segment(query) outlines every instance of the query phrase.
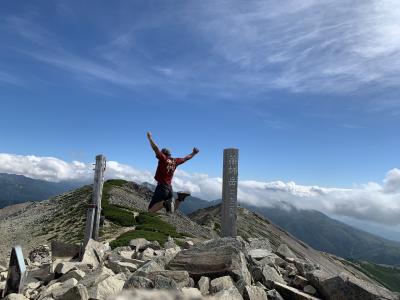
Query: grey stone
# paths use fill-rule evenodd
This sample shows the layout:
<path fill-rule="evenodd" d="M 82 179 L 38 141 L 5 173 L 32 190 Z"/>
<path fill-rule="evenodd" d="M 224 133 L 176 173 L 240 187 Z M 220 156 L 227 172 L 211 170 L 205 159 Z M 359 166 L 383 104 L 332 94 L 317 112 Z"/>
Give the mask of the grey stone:
<path fill-rule="evenodd" d="M 125 281 L 120 275 L 113 275 L 115 276 L 110 276 L 101 281 L 96 285 L 91 286 L 93 287 L 88 288 L 89 299 L 98 299 L 100 300 L 105 299 L 110 296 L 114 295 L 122 291 Z"/>
<path fill-rule="evenodd" d="M 56 276 L 60 276 L 65 274 L 72 270 L 82 269 L 86 269 L 86 270 L 90 268 L 88 265 L 89 264 L 78 262 L 62 262 L 57 264 L 54 270 L 54 273 L 58 275 Z"/>
<path fill-rule="evenodd" d="M 59 258 L 75 258 L 79 256 L 80 250 L 80 246 L 75 244 L 69 244 L 64 242 L 58 241 L 52 241 L 51 244 L 51 255 L 52 259 Z"/>
<path fill-rule="evenodd" d="M 86 274 L 83 271 L 79 270 L 72 270 L 61 276 L 58 280 L 59 282 L 63 282 L 68 280 L 72 278 L 74 278 L 79 281 L 84 278 Z"/>
<path fill-rule="evenodd" d="M 162 271 L 163 269 L 160 265 L 153 261 L 149 261 L 139 268 L 133 273 L 134 275 L 145 276 L 145 274 L 150 273 L 148 272 Z"/>
<path fill-rule="evenodd" d="M 55 299 L 62 296 L 63 295 L 69 290 L 78 284 L 77 280 L 73 278 L 70 279 L 64 282 L 56 282 L 46 287 L 44 291 L 41 292 L 39 299 L 40 300 L 46 297 L 51 297 Z"/>
<path fill-rule="evenodd" d="M 304 292 L 311 295 L 315 295 L 316 294 L 316 290 L 313 286 L 309 285 L 306 285 L 303 289 Z"/>
<path fill-rule="evenodd" d="M 111 269 L 114 273 L 122 273 L 133 272 L 137 270 L 138 268 L 138 266 L 134 264 L 127 262 L 113 261 L 109 260 L 106 262 L 106 266 Z"/>
<path fill-rule="evenodd" d="M 6 300 L 28 300 L 28 298 L 27 298 L 21 294 L 19 294 L 13 293 L 8 295 L 3 299 Z"/>
<path fill-rule="evenodd" d="M 189 287 L 185 287 L 181 289 L 183 295 L 187 297 L 196 298 L 202 298 L 202 294 L 201 293 L 197 288 Z"/>
<path fill-rule="evenodd" d="M 293 277 L 297 275 L 298 274 L 298 270 L 293 265 L 289 264 L 285 267 L 285 269 L 287 272 L 287 276 L 289 277 Z"/>
<path fill-rule="evenodd" d="M 30 251 L 29 256 L 28 256 L 31 263 L 31 264 L 35 265 L 39 265 L 52 262 L 51 261 L 52 255 L 50 249 L 51 248 L 47 245 L 41 245 Z"/>
<path fill-rule="evenodd" d="M 88 300 L 89 298 L 87 288 L 81 284 L 78 284 L 64 293 L 64 294 L 58 296 L 54 299 L 61 300 Z"/>
<path fill-rule="evenodd" d="M 129 243 L 130 248 L 136 251 L 140 251 L 144 249 L 145 249 L 146 246 L 150 244 L 150 242 L 143 238 L 138 238 L 131 240 Z"/>
<path fill-rule="evenodd" d="M 295 260 L 295 265 L 301 276 L 306 277 L 307 274 L 313 272 L 314 270 L 318 270 L 320 269 L 319 265 L 309 262 Z"/>
<path fill-rule="evenodd" d="M 85 264 L 89 264 L 93 266 L 96 269 L 103 261 L 104 256 L 106 252 L 110 250 L 110 248 L 108 244 L 104 244 L 90 239 L 87 244 L 85 248 L 85 251 L 81 261 Z"/>
<path fill-rule="evenodd" d="M 230 276 L 236 281 L 242 278 L 249 286 L 251 283 L 251 276 L 247 268 L 247 262 L 244 255 L 240 250 L 244 247 L 239 241 L 234 238 L 224 238 L 222 239 L 212 240 L 197 244 L 191 248 L 187 250 L 179 252 L 169 264 L 168 268 L 172 270 L 187 270 L 192 278 L 198 279 L 202 276 L 217 277 L 225 274 Z"/>
<path fill-rule="evenodd" d="M 223 290 L 215 294 L 215 298 L 219 299 L 220 300 L 243 300 L 243 298 L 239 292 L 236 287 L 232 287 L 227 290 Z"/>
<path fill-rule="evenodd" d="M 205 276 L 202 276 L 198 282 L 198 286 L 200 291 L 202 295 L 206 295 L 209 294 L 210 282 L 210 278 Z"/>
<path fill-rule="evenodd" d="M 135 275 L 131 275 L 125 283 L 123 288 L 125 289 L 138 288 L 153 288 L 154 286 L 153 282 L 149 279 L 144 277 Z"/>
<path fill-rule="evenodd" d="M 198 296 L 185 295 L 181 292 L 176 290 L 158 290 L 138 289 L 133 290 L 124 290 L 121 294 L 113 296 L 106 300 L 156 300 L 154 299 L 161 300 L 197 300 L 206 299 Z"/>
<path fill-rule="evenodd" d="M 174 239 L 169 236 L 167 240 L 164 244 L 164 248 L 166 249 L 171 248 L 175 248 L 177 246 L 174 240 Z"/>
<path fill-rule="evenodd" d="M 267 299 L 267 295 L 263 288 L 262 288 L 255 286 L 247 286 L 244 288 L 243 295 L 244 300 L 263 300 Z"/>
<path fill-rule="evenodd" d="M 187 249 L 191 248 L 194 244 L 193 241 L 188 240 L 184 242 L 182 246 L 183 249 Z"/>
<path fill-rule="evenodd" d="M 145 277 L 153 281 L 155 281 L 156 276 L 161 276 L 174 280 L 174 282 L 176 282 L 178 288 L 189 287 L 193 287 L 193 282 L 189 276 L 188 272 L 184 271 L 183 271 L 161 270 L 163 271 L 159 271 L 149 272 Z"/>
<path fill-rule="evenodd" d="M 285 281 L 275 268 L 268 266 L 270 265 L 265 265 L 263 266 L 257 266 L 252 268 L 252 273 L 254 281 L 259 281 L 263 283 L 263 285 L 264 285 L 270 289 L 272 289 L 275 281 L 278 282 L 285 284 Z"/>
<path fill-rule="evenodd" d="M 266 238 L 249 238 L 247 239 L 248 245 L 248 250 L 259 249 L 263 249 L 267 250 L 272 251 L 272 246 L 271 248 L 270 241 Z"/>
<path fill-rule="evenodd" d="M 153 258 L 155 255 L 154 250 L 150 248 L 146 248 L 143 252 L 139 253 L 136 254 L 136 257 L 141 260 L 145 260 L 144 261 L 153 259 Z"/>
<path fill-rule="evenodd" d="M 295 254 L 294 254 L 286 244 L 281 244 L 278 248 L 276 252 L 279 255 L 283 258 L 285 259 L 290 258 L 296 258 Z"/>
<path fill-rule="evenodd" d="M 231 277 L 229 276 L 225 276 L 221 277 L 211 280 L 210 285 L 210 292 L 213 293 L 217 293 L 223 290 L 226 290 L 232 287 L 235 287 L 235 285 Z"/>
<path fill-rule="evenodd" d="M 124 258 L 127 259 L 132 259 L 135 253 L 135 251 L 120 251 L 119 255 Z"/>
<path fill-rule="evenodd" d="M 248 251 L 248 255 L 253 258 L 257 260 L 260 260 L 264 258 L 268 257 L 272 254 L 271 251 L 263 249 L 253 249 Z"/>
<path fill-rule="evenodd" d="M 305 278 L 301 276 L 297 275 L 293 278 L 292 283 L 292 285 L 297 288 L 302 289 L 307 285 L 308 285 L 308 280 Z"/>
<path fill-rule="evenodd" d="M 320 299 L 305 293 L 299 290 L 289 286 L 288 285 L 275 282 L 274 287 L 284 299 L 308 300 L 313 300 Z M 350 298 L 344 297 L 346 298 L 334 298 L 335 299 L 354 299 L 354 298 Z M 363 299 L 361 298 L 355 298 L 357 299 Z M 332 299 L 332 298 L 328 298 L 328 299 Z"/>
<path fill-rule="evenodd" d="M 79 282 L 82 284 L 86 286 L 87 288 L 92 287 L 96 285 L 103 280 L 111 276 L 115 275 L 113 271 L 103 266 L 97 269 L 90 273 L 86 274 L 86 276 Z"/>
<path fill-rule="evenodd" d="M 157 289 L 178 289 L 178 285 L 177 284 L 173 279 L 165 277 L 161 275 L 156 275 L 154 281 L 154 287 Z"/>
<path fill-rule="evenodd" d="M 286 300 L 284 299 L 283 299 L 281 295 L 274 289 L 273 289 L 271 290 L 270 290 L 266 292 L 268 300 Z"/>

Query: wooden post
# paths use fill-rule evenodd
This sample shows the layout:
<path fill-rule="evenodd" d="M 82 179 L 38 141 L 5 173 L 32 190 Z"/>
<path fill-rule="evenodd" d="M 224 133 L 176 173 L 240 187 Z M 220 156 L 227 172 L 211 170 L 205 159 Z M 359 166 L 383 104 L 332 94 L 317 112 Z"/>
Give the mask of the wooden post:
<path fill-rule="evenodd" d="M 22 292 L 26 275 L 26 268 L 21 247 L 20 246 L 16 246 L 12 248 L 7 278 L 6 284 L 3 293 L 2 298 L 9 294 L 16 293 L 18 294 Z"/>
<path fill-rule="evenodd" d="M 225 237 L 235 237 L 237 234 L 237 199 L 238 177 L 238 160 L 239 150 L 231 148 L 229 149 L 224 149 L 223 166 L 223 177 L 222 200 L 221 218 L 222 236 Z"/>
<path fill-rule="evenodd" d="M 84 242 L 83 247 L 85 247 L 90 239 L 98 240 L 99 236 L 99 229 L 101 210 L 101 202 L 102 194 L 104 179 L 104 174 L 106 166 L 106 160 L 105 156 L 101 155 L 96 155 L 96 162 L 94 178 L 93 190 L 92 197 L 92 201 L 90 205 L 88 205 L 86 225 Z"/>

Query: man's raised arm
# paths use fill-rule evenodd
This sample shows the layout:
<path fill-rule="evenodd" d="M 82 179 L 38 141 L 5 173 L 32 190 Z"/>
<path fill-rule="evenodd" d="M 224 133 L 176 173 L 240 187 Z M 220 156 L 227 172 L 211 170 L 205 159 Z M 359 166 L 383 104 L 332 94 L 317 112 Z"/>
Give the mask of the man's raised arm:
<path fill-rule="evenodd" d="M 190 160 L 192 158 L 198 153 L 199 153 L 199 149 L 195 147 L 195 149 L 194 147 L 192 153 L 188 155 L 185 157 L 184 156 L 184 161 Z"/>
<path fill-rule="evenodd" d="M 152 136 L 151 132 L 147 132 L 147 136 L 151 146 L 155 153 L 158 154 L 160 152 L 158 147 L 155 143 L 152 138 Z"/>

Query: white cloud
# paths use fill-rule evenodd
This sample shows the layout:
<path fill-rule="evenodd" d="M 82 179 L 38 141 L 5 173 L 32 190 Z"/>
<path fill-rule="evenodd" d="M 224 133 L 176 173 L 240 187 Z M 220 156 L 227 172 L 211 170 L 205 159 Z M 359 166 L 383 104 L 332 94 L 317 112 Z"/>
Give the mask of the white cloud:
<path fill-rule="evenodd" d="M 272 206 L 289 204 L 298 208 L 319 210 L 326 213 L 389 225 L 400 225 L 400 169 L 392 169 L 387 174 L 382 184 L 373 182 L 348 188 L 327 188 L 316 186 L 305 186 L 290 182 L 275 181 L 271 182 L 251 181 L 239 181 L 238 199 L 242 202 L 257 206 Z M 0 153 L 0 172 L 20 174 L 28 177 L 50 181 L 77 180 L 93 181 L 93 164 L 74 161 L 70 163 L 53 157 L 40 157 L 31 155 L 27 156 L 10 154 Z M 218 177 L 211 177 L 206 174 L 194 173 L 188 173 L 178 168 L 174 178 L 174 190 L 189 190 L 195 196 L 209 200 L 221 199 L 222 187 L 222 179 Z M 153 172 L 139 170 L 127 165 L 112 161 L 107 161 L 106 178 L 117 178 L 141 182 L 147 182 L 154 183 Z"/>

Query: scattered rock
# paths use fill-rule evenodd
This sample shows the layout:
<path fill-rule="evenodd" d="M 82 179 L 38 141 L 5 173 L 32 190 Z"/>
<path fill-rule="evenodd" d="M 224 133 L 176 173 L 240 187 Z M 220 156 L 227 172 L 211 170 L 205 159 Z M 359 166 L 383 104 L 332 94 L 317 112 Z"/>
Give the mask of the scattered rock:
<path fill-rule="evenodd" d="M 202 276 L 198 282 L 198 286 L 200 291 L 202 295 L 206 295 L 209 294 L 210 282 L 210 278 L 205 276 Z"/>
<path fill-rule="evenodd" d="M 305 278 L 299 275 L 297 275 L 293 278 L 292 283 L 292 285 L 297 288 L 302 289 L 306 286 L 308 285 L 308 280 Z"/>
<path fill-rule="evenodd" d="M 266 292 L 268 299 L 269 300 L 284 300 L 280 294 L 275 289 L 271 289 L 273 290 L 270 290 Z"/>
<path fill-rule="evenodd" d="M 299 290 L 289 286 L 278 282 L 274 282 L 274 287 L 284 299 L 308 300 L 313 300 L 320 299 L 315 297 L 314 297 L 303 292 Z M 346 297 L 342 298 L 327 298 L 330 299 L 349 299 L 347 295 Z M 351 298 L 354 299 L 365 299 L 363 298 Z"/>
<path fill-rule="evenodd" d="M 194 244 L 193 241 L 188 240 L 184 242 L 182 246 L 183 249 L 187 249 L 191 248 Z"/>
<path fill-rule="evenodd" d="M 147 260 L 151 260 L 155 255 L 155 254 L 154 250 L 150 248 L 146 248 L 143 252 L 139 253 L 137 253 L 137 258 L 145 261 Z"/>
<path fill-rule="evenodd" d="M 134 275 L 145 276 L 147 273 L 152 272 L 158 271 L 162 271 L 163 269 L 160 265 L 153 261 L 149 261 L 144 264 L 144 265 L 137 269 L 134 273 Z"/>
<path fill-rule="evenodd" d="M 296 258 L 295 254 L 294 254 L 286 244 L 281 244 L 278 248 L 276 252 L 279 255 L 283 258 L 285 259 L 290 258 Z"/>
<path fill-rule="evenodd" d="M 80 251 L 80 247 L 79 245 L 64 243 L 66 242 L 56 241 L 52 241 L 51 244 L 51 255 L 52 259 L 59 258 L 78 258 L 79 256 Z"/>
<path fill-rule="evenodd" d="M 159 271 L 149 272 L 145 277 L 151 280 L 155 281 L 156 277 L 158 276 L 162 276 L 173 280 L 177 284 L 177 288 L 189 287 L 193 287 L 193 285 L 190 277 L 189 276 L 188 272 L 184 271 L 180 271 L 162 270 L 163 271 Z"/>
<path fill-rule="evenodd" d="M 249 238 L 247 239 L 248 245 L 248 250 L 259 249 L 269 250 L 271 252 L 272 250 L 272 246 L 271 248 L 270 241 L 266 238 Z"/>
<path fill-rule="evenodd" d="M 206 299 L 199 296 L 194 296 L 186 295 L 179 291 L 171 290 L 151 290 L 138 289 L 134 290 L 129 290 L 125 291 L 119 295 L 114 296 L 107 299 L 108 300 L 152 300 L 156 299 L 165 300 L 197 300 Z"/>
<path fill-rule="evenodd" d="M 84 278 L 86 274 L 83 271 L 79 270 L 72 270 L 61 276 L 58 280 L 59 282 L 63 282 L 68 280 L 72 278 L 74 278 L 79 281 Z"/>
<path fill-rule="evenodd" d="M 153 288 L 154 286 L 153 282 L 149 279 L 145 277 L 135 275 L 131 275 L 125 283 L 123 287 L 124 289 L 139 288 Z"/>
<path fill-rule="evenodd" d="M 113 275 L 115 276 L 110 276 L 101 281 L 96 285 L 94 285 L 90 288 L 88 290 L 89 299 L 98 299 L 100 300 L 105 299 L 110 296 L 114 295 L 122 291 L 125 281 L 120 275 Z"/>
<path fill-rule="evenodd" d="M 271 251 L 263 249 L 253 249 L 248 251 L 248 255 L 253 258 L 257 260 L 260 260 L 271 255 L 272 254 Z"/>
<path fill-rule="evenodd" d="M 217 293 L 223 290 L 226 290 L 232 287 L 235 287 L 235 285 L 231 277 L 229 276 L 225 276 L 221 277 L 211 280 L 210 285 L 210 292 L 213 293 Z"/>
<path fill-rule="evenodd" d="M 54 299 L 61 300 L 88 300 L 89 298 L 87 288 L 81 284 L 79 284 L 75 286 L 56 298 Z"/>
<path fill-rule="evenodd" d="M 47 245 L 40 245 L 34 249 L 29 253 L 29 257 L 30 263 L 37 266 L 43 264 L 52 262 L 51 261 L 51 259 L 52 255 L 50 249 L 51 248 Z"/>
<path fill-rule="evenodd" d="M 316 290 L 313 286 L 309 285 L 306 285 L 303 289 L 304 292 L 311 295 L 315 295 L 316 294 Z"/>
<path fill-rule="evenodd" d="M 126 259 L 132 259 L 135 253 L 135 251 L 121 251 L 120 250 L 119 255 L 122 257 Z"/>
<path fill-rule="evenodd" d="M 134 239 L 129 242 L 129 247 L 130 245 L 131 249 L 137 251 L 137 252 L 142 250 L 145 249 L 146 246 L 150 244 L 150 242 L 143 238 L 138 238 Z"/>
<path fill-rule="evenodd" d="M 108 260 L 106 263 L 106 266 L 111 269 L 114 273 L 122 273 L 133 272 L 137 270 L 138 268 L 139 267 L 135 264 L 133 264 L 128 262 L 124 262 Z"/>
<path fill-rule="evenodd" d="M 157 289 L 178 289 L 178 285 L 172 278 L 168 278 L 161 275 L 156 275 L 154 281 L 154 287 Z"/>
<path fill-rule="evenodd" d="M 6 300 L 28 300 L 28 298 L 27 298 L 21 294 L 19 294 L 13 293 L 8 295 L 3 299 Z"/>
<path fill-rule="evenodd" d="M 101 243 L 90 239 L 87 245 L 86 245 L 83 257 L 81 261 L 84 264 L 88 264 L 92 265 L 95 270 L 103 261 L 103 258 L 106 252 L 110 250 L 108 243 L 106 244 Z"/>
<path fill-rule="evenodd" d="M 175 248 L 177 246 L 174 240 L 174 239 L 169 236 L 167 240 L 164 244 L 164 248 L 166 249 L 171 248 Z"/>
<path fill-rule="evenodd" d="M 202 296 L 201 292 L 196 288 L 190 287 L 185 287 L 181 289 L 181 290 L 184 296 L 188 297 L 197 298 L 203 298 L 200 296 Z"/>
<path fill-rule="evenodd" d="M 216 296 L 215 297 L 220 300 L 243 300 L 243 298 L 239 292 L 236 287 L 232 287 L 226 290 L 223 290 L 214 295 Z"/>
<path fill-rule="evenodd" d="M 73 278 L 70 279 L 64 282 L 56 282 L 54 283 L 49 286 L 47 286 L 43 292 L 41 292 L 39 299 L 40 300 L 46 297 L 51 297 L 55 299 L 62 296 L 63 295 L 69 290 L 78 284 L 77 280 Z"/>
<path fill-rule="evenodd" d="M 267 299 L 267 295 L 263 288 L 262 288 L 255 286 L 247 286 L 244 288 L 243 295 L 244 300 L 262 300 Z"/>

